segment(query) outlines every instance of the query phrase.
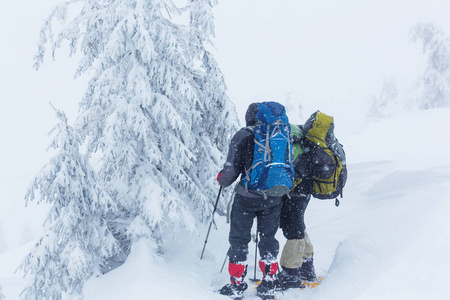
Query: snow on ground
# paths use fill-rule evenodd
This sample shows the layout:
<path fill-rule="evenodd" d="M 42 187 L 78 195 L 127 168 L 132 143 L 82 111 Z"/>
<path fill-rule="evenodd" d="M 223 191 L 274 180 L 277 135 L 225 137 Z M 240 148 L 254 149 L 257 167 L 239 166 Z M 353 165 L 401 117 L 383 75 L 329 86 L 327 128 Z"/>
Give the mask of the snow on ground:
<path fill-rule="evenodd" d="M 336 208 L 333 201 L 312 199 L 306 215 L 307 229 L 315 247 L 315 261 L 317 273 L 326 277 L 321 286 L 311 290 L 290 290 L 276 296 L 279 300 L 308 299 L 425 299 L 448 299 L 450 293 L 448 269 L 450 265 L 450 219 L 450 155 L 448 151 L 449 144 L 445 129 L 450 109 L 402 113 L 391 119 L 371 122 L 355 134 L 339 137 L 347 152 L 349 177 L 340 206 Z M 165 256 L 159 257 L 153 254 L 153 245 L 143 238 L 133 249 L 126 263 L 119 268 L 103 276 L 91 279 L 86 286 L 84 295 L 86 300 L 119 299 L 193 299 L 198 300 L 227 299 L 213 292 L 229 281 L 226 268 L 220 273 L 227 249 L 228 226 L 224 217 L 216 215 L 217 230 L 212 230 L 206 248 L 204 259 L 200 261 L 199 257 L 204 243 L 207 227 L 198 228 L 196 232 L 168 240 Z M 32 243 L 0 254 L 0 281 L 6 299 L 18 299 L 18 295 L 25 284 L 20 271 L 13 273 Z M 248 278 L 254 278 L 254 243 L 250 243 Z M 280 231 L 278 237 L 282 247 L 284 239 Z M 73 296 L 64 299 L 78 299 Z M 262 276 L 258 270 L 257 277 Z"/>
<path fill-rule="evenodd" d="M 420 50 L 407 47 L 409 29 L 419 21 L 432 22 L 448 32 L 447 2 L 443 1 L 380 1 L 371 4 L 350 0 L 344 3 L 329 1 L 320 4 L 304 1 L 288 1 L 283 4 L 266 1 L 257 7 L 250 1 L 221 1 L 216 12 L 218 61 L 226 75 L 230 95 L 242 116 L 250 99 L 284 99 L 288 93 L 301 100 L 305 116 L 318 109 L 336 116 L 336 132 L 348 155 L 349 178 L 340 207 L 336 208 L 331 201 L 312 200 L 306 215 L 308 231 L 315 246 L 316 271 L 326 279 L 319 289 L 301 291 L 287 291 L 278 299 L 424 299 L 450 299 L 450 277 L 447 270 L 450 266 L 450 246 L 449 195 L 450 159 L 447 126 L 450 110 L 445 109 L 394 114 L 391 119 L 370 122 L 365 127 L 365 110 L 368 88 L 376 95 L 384 76 L 397 75 L 400 81 L 412 81 L 422 73 Z M 38 73 L 32 69 L 35 46 L 43 19 L 57 0 L 27 1 L 25 10 L 22 2 L 8 2 L 0 9 L 2 34 L 8 42 L 1 46 L 2 83 L 0 98 L 4 108 L 0 112 L 3 146 L 0 162 L 3 171 L 0 175 L 0 284 L 6 299 L 17 299 L 26 282 L 20 271 L 14 272 L 39 235 L 47 206 L 33 204 L 25 210 L 23 197 L 28 184 L 46 160 L 47 133 L 55 123 L 54 114 L 47 101 L 69 113 L 70 120 L 74 121 L 87 78 L 72 80 L 78 59 L 63 60 L 68 51 L 57 52 L 57 64 L 49 60 Z M 216 216 L 218 230 L 212 230 L 207 246 L 204 260 L 198 260 L 208 227 L 198 228 L 196 232 L 168 242 L 165 257 L 153 257 L 151 243 L 144 240 L 137 244 L 125 265 L 106 275 L 88 281 L 84 299 L 227 299 L 212 292 L 227 282 L 227 269 L 220 273 L 227 249 L 228 225 L 223 217 Z M 248 278 L 253 278 L 254 246 L 252 242 L 250 249 Z M 282 246 L 285 240 L 280 233 L 278 237 Z"/>

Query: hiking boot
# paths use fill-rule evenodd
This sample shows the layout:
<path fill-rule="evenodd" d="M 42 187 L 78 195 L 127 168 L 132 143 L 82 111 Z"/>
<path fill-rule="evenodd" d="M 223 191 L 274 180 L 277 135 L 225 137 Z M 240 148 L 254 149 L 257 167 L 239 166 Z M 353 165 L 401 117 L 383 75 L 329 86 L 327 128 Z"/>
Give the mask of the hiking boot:
<path fill-rule="evenodd" d="M 231 283 L 227 284 L 220 289 L 219 292 L 222 295 L 228 296 L 234 299 L 240 299 L 247 288 L 248 286 L 246 282 L 243 282 L 235 284 Z"/>
<path fill-rule="evenodd" d="M 303 263 L 300 269 L 300 273 L 301 279 L 302 279 L 306 281 L 315 282 L 317 281 L 317 279 L 313 262 L 313 257 L 308 257 L 303 260 Z"/>
<path fill-rule="evenodd" d="M 265 276 L 257 287 L 256 289 L 257 295 L 261 298 L 265 300 L 274 299 L 275 295 L 275 291 L 277 286 L 277 279 L 271 276 Z"/>
<path fill-rule="evenodd" d="M 257 286 L 256 290 L 259 297 L 265 300 L 274 299 L 275 295 L 275 291 L 278 285 L 278 281 L 276 275 L 278 268 L 278 263 L 274 262 L 261 260 L 259 263 L 260 268 L 263 273 L 263 278 L 259 285 Z"/>
<path fill-rule="evenodd" d="M 291 288 L 305 288 L 305 287 L 302 283 L 302 279 L 300 275 L 293 274 L 289 274 L 286 270 L 282 270 L 278 275 L 278 282 L 277 289 L 281 290 L 285 290 Z"/>
<path fill-rule="evenodd" d="M 230 283 L 222 287 L 219 291 L 220 294 L 228 296 L 234 299 L 241 299 L 244 292 L 248 286 L 244 279 L 247 273 L 247 265 L 243 263 L 230 261 L 228 269 L 230 276 Z"/>

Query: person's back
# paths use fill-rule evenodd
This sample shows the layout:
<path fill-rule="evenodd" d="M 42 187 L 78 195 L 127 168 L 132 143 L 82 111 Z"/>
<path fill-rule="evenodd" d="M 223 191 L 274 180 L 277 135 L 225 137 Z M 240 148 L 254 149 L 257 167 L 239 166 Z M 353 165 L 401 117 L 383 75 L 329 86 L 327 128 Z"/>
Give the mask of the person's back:
<path fill-rule="evenodd" d="M 281 196 L 271 196 L 242 184 L 254 162 L 255 140 L 253 131 L 248 128 L 241 128 L 231 140 L 228 156 L 223 169 L 218 176 L 219 184 L 225 187 L 230 185 L 241 175 L 241 179 L 235 190 L 235 195 L 230 218 L 230 230 L 229 237 L 230 247 L 228 251 L 230 279 L 231 283 L 224 286 L 218 293 L 232 297 L 238 297 L 248 288 L 244 280 L 247 272 L 247 264 L 248 244 L 251 239 L 251 230 L 254 218 L 257 217 L 257 229 L 260 234 L 259 250 L 260 256 L 259 266 L 263 274 L 263 280 L 257 289 L 258 295 L 267 299 L 273 299 L 276 285 L 276 273 L 278 269 L 277 257 L 279 250 L 279 244 L 275 237 L 278 228 L 281 208 Z M 260 103 L 254 103 L 249 106 L 246 115 L 246 123 L 247 127 L 256 125 L 256 116 Z"/>

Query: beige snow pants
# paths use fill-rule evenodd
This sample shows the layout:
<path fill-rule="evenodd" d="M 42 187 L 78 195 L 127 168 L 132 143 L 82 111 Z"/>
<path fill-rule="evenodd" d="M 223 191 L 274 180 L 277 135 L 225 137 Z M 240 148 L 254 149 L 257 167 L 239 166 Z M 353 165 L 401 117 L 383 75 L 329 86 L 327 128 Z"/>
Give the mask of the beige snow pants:
<path fill-rule="evenodd" d="M 280 260 L 280 265 L 285 268 L 294 269 L 300 268 L 302 264 L 304 259 L 312 257 L 314 253 L 313 246 L 308 235 L 305 230 L 305 239 L 299 239 L 287 240 L 284 246 Z"/>

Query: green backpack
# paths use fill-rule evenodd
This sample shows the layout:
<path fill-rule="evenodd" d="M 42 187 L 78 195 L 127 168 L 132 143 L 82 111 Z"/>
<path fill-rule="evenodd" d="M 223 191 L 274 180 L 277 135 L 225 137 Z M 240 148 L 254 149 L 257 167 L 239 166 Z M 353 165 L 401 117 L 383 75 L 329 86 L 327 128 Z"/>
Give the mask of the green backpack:
<path fill-rule="evenodd" d="M 336 198 L 336 205 L 339 206 L 338 196 L 342 196 L 347 177 L 346 159 L 343 147 L 338 141 L 334 135 L 334 126 L 333 117 L 327 115 L 319 111 L 313 113 L 303 126 L 299 126 L 291 125 L 291 133 L 293 137 L 293 163 L 295 172 L 294 186 L 300 184 L 306 173 L 313 181 L 312 196 L 319 199 L 332 199 Z"/>

